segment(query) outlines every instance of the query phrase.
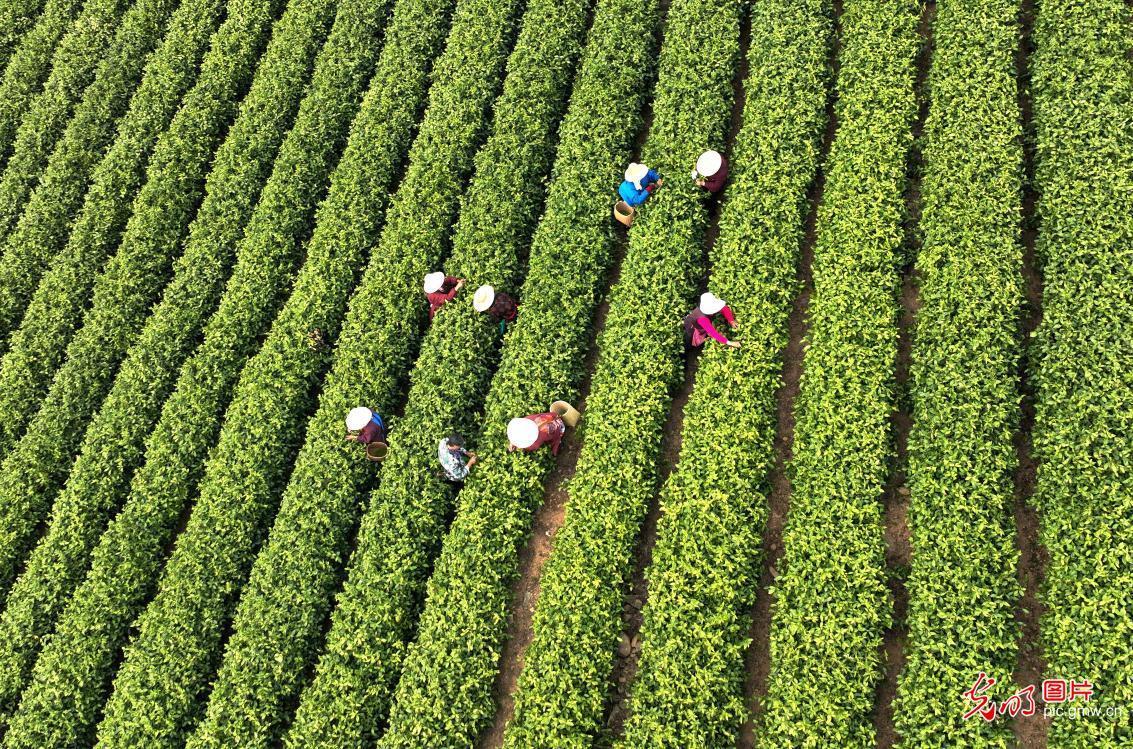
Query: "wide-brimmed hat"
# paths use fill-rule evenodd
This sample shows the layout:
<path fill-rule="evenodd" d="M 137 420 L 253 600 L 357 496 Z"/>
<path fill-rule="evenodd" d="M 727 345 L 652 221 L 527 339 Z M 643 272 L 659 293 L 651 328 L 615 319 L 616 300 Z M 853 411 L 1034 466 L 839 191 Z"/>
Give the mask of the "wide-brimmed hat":
<path fill-rule="evenodd" d="M 706 315 L 712 315 L 721 311 L 726 305 L 725 301 L 710 292 L 706 292 L 701 295 L 699 302 L 699 309 Z"/>
<path fill-rule="evenodd" d="M 636 189 L 642 189 L 640 182 L 647 177 L 649 169 L 645 164 L 637 163 L 631 163 L 626 170 L 624 176 L 625 180 L 634 184 Z"/>
<path fill-rule="evenodd" d="M 721 154 L 714 150 L 707 150 L 698 157 L 696 164 L 696 171 L 701 175 L 705 177 L 710 177 L 716 174 L 720 169 L 722 165 L 722 158 Z"/>
<path fill-rule="evenodd" d="M 507 435 L 509 440 L 516 448 L 523 449 L 529 448 L 537 441 L 539 432 L 538 426 L 535 422 L 528 418 L 513 418 L 509 423 L 507 429 Z"/>
<path fill-rule="evenodd" d="M 445 280 L 445 276 L 443 272 L 439 271 L 427 274 L 424 278 L 423 287 L 425 294 L 431 294 L 440 290 Z"/>
<path fill-rule="evenodd" d="M 485 284 L 479 287 L 475 293 L 473 300 L 473 307 L 478 312 L 485 312 L 490 308 L 494 301 L 495 295 L 494 288 L 490 285 Z"/>
<path fill-rule="evenodd" d="M 371 421 L 373 414 L 370 408 L 362 407 L 355 407 L 349 411 L 346 417 L 346 425 L 348 430 L 361 430 Z"/>

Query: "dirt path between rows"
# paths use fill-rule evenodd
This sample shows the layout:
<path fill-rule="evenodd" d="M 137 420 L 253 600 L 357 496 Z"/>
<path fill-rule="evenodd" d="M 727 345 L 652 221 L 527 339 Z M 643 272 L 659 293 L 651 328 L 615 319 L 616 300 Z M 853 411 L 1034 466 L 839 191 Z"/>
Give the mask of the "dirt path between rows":
<path fill-rule="evenodd" d="M 1035 487 L 1037 465 L 1032 455 L 1032 437 L 1035 394 L 1029 378 L 1029 365 L 1025 352 L 1019 363 L 1019 389 L 1022 410 L 1019 428 L 1015 436 L 1018 464 L 1015 474 L 1014 511 L 1017 532 L 1016 541 L 1019 554 L 1018 579 L 1024 591 L 1014 614 L 1020 630 L 1018 661 L 1014 677 L 1019 688 L 1039 684 L 1046 667 L 1040 635 L 1041 618 L 1045 608 L 1039 596 L 1048 556 L 1039 539 L 1040 526 L 1037 512 L 1031 502 Z M 1021 322 L 1020 336 L 1025 345 L 1041 320 L 1043 280 L 1035 252 L 1035 242 L 1038 224 L 1035 208 L 1034 169 L 1035 163 L 1029 69 L 1035 8 L 1033 0 L 1023 0 L 1020 13 L 1020 41 L 1016 64 L 1018 79 L 1019 101 L 1024 133 L 1024 161 L 1025 171 L 1022 226 L 1023 266 L 1025 305 Z M 1019 716 L 1012 723 L 1018 746 L 1022 749 L 1046 749 L 1049 723 L 1040 712 L 1033 716 Z"/>
<path fill-rule="evenodd" d="M 839 67 L 841 0 L 835 0 L 833 11 L 834 29 L 829 52 L 830 79 L 832 83 L 827 99 L 825 118 L 826 126 L 821 144 L 818 169 L 808 195 L 809 208 L 804 221 L 804 231 L 796 276 L 800 290 L 794 301 L 788 320 L 788 343 L 782 354 L 781 386 L 777 392 L 777 423 L 774 444 L 775 462 L 768 479 L 770 490 L 768 496 L 769 516 L 762 535 L 761 552 L 761 570 L 750 630 L 751 643 L 745 653 L 746 673 L 744 701 L 751 709 L 750 718 L 743 724 L 737 743 L 738 749 L 750 749 L 755 746 L 755 727 L 762 715 L 770 668 L 769 644 L 773 602 L 769 589 L 777 576 L 777 565 L 782 553 L 782 535 L 790 504 L 791 488 L 786 468 L 792 457 L 795 423 L 794 408 L 803 369 L 804 346 L 808 331 L 806 315 L 814 288 L 811 269 L 817 233 L 817 213 L 823 198 L 825 183 L 825 161 L 837 130 L 835 107 L 836 95 L 833 86 Z"/>
<path fill-rule="evenodd" d="M 604 718 L 606 733 L 597 743 L 598 749 L 606 749 L 622 736 L 630 708 L 628 700 L 630 687 L 636 675 L 641 650 L 640 631 L 643 621 L 643 612 L 648 596 L 646 572 L 652 560 L 652 551 L 657 539 L 657 526 L 660 515 L 660 488 L 664 486 L 679 460 L 682 443 L 684 411 L 693 390 L 700 358 L 693 356 L 686 359 L 682 383 L 673 397 L 668 418 L 662 432 L 664 436 L 658 467 L 658 490 L 653 496 L 634 551 L 633 568 L 623 609 L 623 628 L 609 685 Z M 745 13 L 741 19 L 739 60 L 736 74 L 733 79 L 734 101 L 724 148 L 725 155 L 730 156 L 741 126 L 746 97 L 744 86 L 750 68 L 747 57 L 750 35 L 750 17 Z M 704 238 L 705 257 L 709 257 L 719 233 L 720 201 L 713 199 L 709 205 L 709 222 Z M 706 262 L 706 278 L 712 277 Z"/>
<path fill-rule="evenodd" d="M 565 488 L 566 483 L 574 475 L 582 444 L 569 432 L 546 482 L 545 501 L 535 514 L 529 539 L 520 553 L 519 576 L 512 586 L 507 636 L 501 655 L 494 690 L 496 709 L 494 719 L 477 744 L 478 749 L 497 749 L 502 746 L 507 725 L 514 714 L 514 696 L 519 676 L 523 669 L 525 653 L 533 638 L 532 620 L 539 594 L 542 570 L 552 551 L 554 536 L 562 525 L 569 496 Z M 596 311 L 591 345 L 586 355 L 578 409 L 583 411 L 599 356 L 598 340 L 604 328 L 609 309 L 609 291 L 619 281 L 622 262 L 628 249 L 628 236 L 620 230 L 609 274 L 604 287 L 608 291 Z M 652 101 L 648 100 L 643 108 L 641 125 L 633 149 L 634 158 L 639 158 L 652 126 L 653 116 Z M 661 0 L 659 4 L 658 48 L 663 41 L 670 0 Z"/>
<path fill-rule="evenodd" d="M 911 535 L 908 520 L 910 492 L 906 483 L 908 437 L 913 424 L 912 403 L 909 383 L 915 322 L 920 303 L 915 261 L 919 251 L 918 227 L 921 214 L 921 181 L 924 167 L 920 143 L 929 109 L 927 83 L 933 55 L 933 27 L 936 11 L 935 1 L 923 6 L 919 29 L 922 40 L 922 50 L 918 56 L 915 87 L 919 110 L 913 127 L 914 145 L 909 157 L 909 172 L 905 197 L 907 217 L 905 227 L 909 256 L 902 271 L 895 380 L 897 396 L 897 409 L 891 420 L 896 458 L 894 467 L 883 494 L 885 559 L 893 610 L 892 624 L 884 633 L 880 652 L 884 675 L 875 692 L 874 722 L 877 749 L 889 749 L 901 741 L 894 724 L 893 703 L 896 696 L 899 676 L 905 664 L 908 633 L 906 621 L 908 598 L 905 582 L 912 559 Z"/>

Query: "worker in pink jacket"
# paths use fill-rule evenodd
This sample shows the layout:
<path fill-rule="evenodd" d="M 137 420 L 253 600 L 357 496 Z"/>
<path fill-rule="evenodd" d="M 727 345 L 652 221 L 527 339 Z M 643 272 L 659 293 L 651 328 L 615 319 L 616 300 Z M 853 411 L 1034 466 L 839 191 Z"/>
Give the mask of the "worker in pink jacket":
<path fill-rule="evenodd" d="M 706 292 L 700 297 L 698 306 L 686 315 L 683 322 L 686 341 L 692 347 L 699 348 L 710 338 L 720 343 L 733 348 L 740 348 L 740 342 L 731 341 L 716 329 L 711 318 L 719 313 L 727 322 L 730 328 L 735 329 L 738 325 L 731 310 L 723 300 L 710 292 Z"/>

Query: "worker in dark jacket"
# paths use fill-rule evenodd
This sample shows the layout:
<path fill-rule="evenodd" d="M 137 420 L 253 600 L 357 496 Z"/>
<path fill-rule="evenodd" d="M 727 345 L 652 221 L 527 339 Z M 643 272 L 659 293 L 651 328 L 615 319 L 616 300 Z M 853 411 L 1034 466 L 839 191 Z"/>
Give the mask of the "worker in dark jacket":
<path fill-rule="evenodd" d="M 464 285 L 464 279 L 448 276 L 439 271 L 428 274 L 424 277 L 423 288 L 429 303 L 430 320 L 440 308 L 454 297 Z"/>
<path fill-rule="evenodd" d="M 344 439 L 366 445 L 376 442 L 386 442 L 386 426 L 381 416 L 367 407 L 357 407 L 350 410 L 346 417 L 346 425 L 349 432 Z"/>
<path fill-rule="evenodd" d="M 499 327 L 501 334 L 505 331 L 508 323 L 514 322 L 517 316 L 518 307 L 514 299 L 507 294 L 501 292 L 497 293 L 491 285 L 482 285 L 476 291 L 473 301 L 473 306 L 476 311 L 487 314 Z"/>
<path fill-rule="evenodd" d="M 529 453 L 535 451 L 544 445 L 551 445 L 552 455 L 557 455 L 566 427 L 562 417 L 554 413 L 546 412 L 513 419 L 508 423 L 507 432 L 509 443 L 508 451 L 522 450 Z"/>
<path fill-rule="evenodd" d="M 728 323 L 730 327 L 734 329 L 738 326 L 731 310 L 722 299 L 709 292 L 705 292 L 700 298 L 698 306 L 688 313 L 684 319 L 684 329 L 686 341 L 690 346 L 697 348 L 701 346 L 710 338 L 729 347 L 740 348 L 740 343 L 731 341 L 718 331 L 710 319 L 715 315 L 720 313 Z"/>
<path fill-rule="evenodd" d="M 718 193 L 724 187 L 728 174 L 728 162 L 721 154 L 712 149 L 701 154 L 692 173 L 692 177 L 697 186 L 713 194 Z"/>
<path fill-rule="evenodd" d="M 621 199 L 631 207 L 636 207 L 645 201 L 663 182 L 657 172 L 640 163 L 631 163 L 624 173 L 624 180 L 619 187 L 618 193 Z"/>

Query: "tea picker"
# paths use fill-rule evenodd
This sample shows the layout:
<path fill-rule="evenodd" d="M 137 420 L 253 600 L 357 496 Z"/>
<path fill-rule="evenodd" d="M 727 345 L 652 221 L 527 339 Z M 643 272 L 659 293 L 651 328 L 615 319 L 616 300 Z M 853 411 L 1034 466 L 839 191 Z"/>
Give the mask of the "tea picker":
<path fill-rule="evenodd" d="M 545 445 L 550 445 L 552 454 L 557 455 L 567 426 L 576 427 L 580 418 L 580 413 L 565 401 L 555 401 L 548 412 L 512 419 L 507 425 L 507 435 L 509 442 L 508 452 L 519 450 L 530 453 Z"/>
<path fill-rule="evenodd" d="M 431 319 L 444 304 L 453 299 L 464 285 L 464 280 L 451 276 L 447 276 L 442 272 L 438 271 L 425 275 L 423 283 L 423 289 L 429 304 L 429 315 Z"/>
<path fill-rule="evenodd" d="M 615 219 L 627 227 L 631 225 L 635 214 L 635 207 L 643 203 L 663 182 L 657 172 L 640 163 L 631 163 L 624 173 L 624 179 L 617 190 L 619 199 L 614 206 L 613 215 Z"/>
<path fill-rule="evenodd" d="M 476 453 L 466 449 L 463 437 L 455 432 L 440 440 L 438 447 L 438 458 L 444 472 L 446 479 L 452 482 L 463 482 L 478 459 Z"/>
<path fill-rule="evenodd" d="M 618 193 L 622 200 L 631 207 L 635 207 L 643 203 L 663 182 L 657 172 L 640 163 L 631 163 L 624 173 L 624 179 L 619 188 Z"/>
<path fill-rule="evenodd" d="M 478 312 L 486 314 L 498 325 L 501 335 L 505 332 L 508 323 L 512 322 L 516 319 L 518 307 L 516 301 L 506 293 L 501 292 L 497 293 L 491 285 L 482 285 L 476 291 L 473 301 L 473 308 Z"/>
<path fill-rule="evenodd" d="M 731 328 L 736 329 L 738 325 L 731 310 L 723 300 L 710 292 L 705 292 L 701 296 L 697 307 L 690 311 L 684 318 L 683 323 L 686 343 L 695 348 L 699 348 L 710 338 L 720 343 L 733 348 L 740 348 L 740 342 L 731 341 L 718 331 L 712 322 L 711 318 L 720 313 Z"/>
<path fill-rule="evenodd" d="M 697 186 L 715 195 L 724 187 L 728 174 L 728 162 L 721 154 L 714 150 L 707 150 L 698 157 L 695 167 L 691 172 L 691 176 Z"/>
<path fill-rule="evenodd" d="M 345 419 L 348 432 L 344 439 L 364 445 L 366 449 L 366 456 L 370 461 L 379 462 L 385 459 L 388 449 L 385 422 L 379 414 L 366 407 L 355 407 L 348 412 Z"/>

